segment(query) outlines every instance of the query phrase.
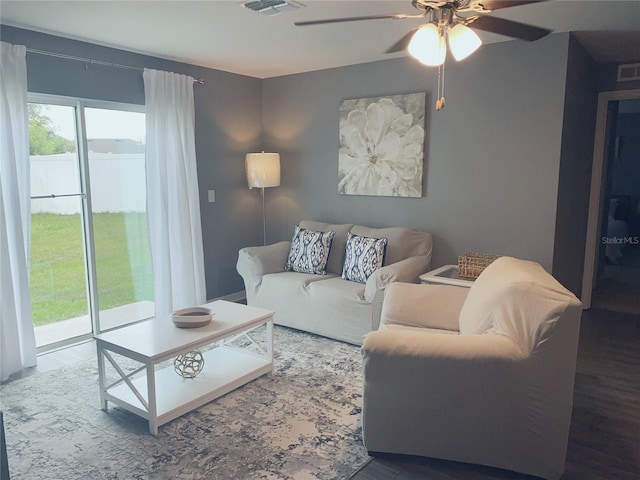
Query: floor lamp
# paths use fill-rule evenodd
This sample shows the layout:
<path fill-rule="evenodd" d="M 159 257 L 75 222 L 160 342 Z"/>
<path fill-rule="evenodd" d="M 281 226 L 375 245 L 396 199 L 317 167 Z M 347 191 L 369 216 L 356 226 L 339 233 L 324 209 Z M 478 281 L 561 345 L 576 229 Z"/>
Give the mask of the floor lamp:
<path fill-rule="evenodd" d="M 266 227 L 265 204 L 265 194 L 264 189 L 268 187 L 275 187 L 280 185 L 280 157 L 278 153 L 268 153 L 263 152 L 259 153 L 248 153 L 245 158 L 246 166 L 247 178 L 249 189 L 256 188 L 261 188 L 262 200 L 263 238 L 263 244 L 266 245 Z"/>

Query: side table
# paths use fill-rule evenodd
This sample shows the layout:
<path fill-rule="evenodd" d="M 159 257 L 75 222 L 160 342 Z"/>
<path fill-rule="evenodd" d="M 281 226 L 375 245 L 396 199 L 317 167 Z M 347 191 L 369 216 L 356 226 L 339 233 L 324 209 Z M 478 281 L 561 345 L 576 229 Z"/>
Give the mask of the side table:
<path fill-rule="evenodd" d="M 459 276 L 459 270 L 457 265 L 446 265 L 439 268 L 418 276 L 422 283 L 427 284 L 441 284 L 467 288 L 469 288 L 473 285 L 474 279 Z"/>

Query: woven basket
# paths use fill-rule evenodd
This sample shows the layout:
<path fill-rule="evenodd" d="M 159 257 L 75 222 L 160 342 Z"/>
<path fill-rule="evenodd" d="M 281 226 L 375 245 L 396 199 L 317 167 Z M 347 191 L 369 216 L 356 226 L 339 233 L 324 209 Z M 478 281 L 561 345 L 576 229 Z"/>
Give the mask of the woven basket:
<path fill-rule="evenodd" d="M 499 255 L 477 253 L 466 253 L 458 257 L 459 276 L 469 278 L 477 278 L 487 266 L 501 256 Z"/>

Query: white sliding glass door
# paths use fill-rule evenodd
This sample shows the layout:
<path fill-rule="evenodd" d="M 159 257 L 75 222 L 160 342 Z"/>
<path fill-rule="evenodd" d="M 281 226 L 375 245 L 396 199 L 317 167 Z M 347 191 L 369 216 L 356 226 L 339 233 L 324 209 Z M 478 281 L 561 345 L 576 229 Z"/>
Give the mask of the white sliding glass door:
<path fill-rule="evenodd" d="M 37 343 L 40 350 L 75 341 L 107 329 L 153 316 L 153 282 L 146 224 L 146 205 L 144 145 L 145 117 L 138 107 L 60 98 L 34 96 L 30 106 L 32 207 L 31 270 L 30 285 Z"/>
<path fill-rule="evenodd" d="M 80 165 L 77 144 L 75 108 L 71 106 L 30 103 L 28 107 L 30 124 L 31 213 L 30 291 L 33 319 L 38 347 L 58 342 L 68 338 L 92 333 L 89 304 L 83 218 L 84 193 L 81 182 Z"/>
<path fill-rule="evenodd" d="M 84 108 L 91 189 L 91 210 L 94 236 L 97 291 L 101 329 L 105 330 L 131 321 L 153 316 L 154 310 L 153 296 L 154 290 L 146 221 L 145 154 L 145 113 L 99 108 Z"/>

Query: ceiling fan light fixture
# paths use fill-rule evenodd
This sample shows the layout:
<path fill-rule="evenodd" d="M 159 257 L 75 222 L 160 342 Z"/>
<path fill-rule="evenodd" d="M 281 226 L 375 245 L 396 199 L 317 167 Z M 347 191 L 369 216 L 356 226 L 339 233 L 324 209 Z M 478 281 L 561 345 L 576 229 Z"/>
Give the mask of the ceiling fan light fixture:
<path fill-rule="evenodd" d="M 448 34 L 449 46 L 452 54 L 456 61 L 460 61 L 466 58 L 478 49 L 482 45 L 482 41 L 476 33 L 468 27 L 460 23 L 448 29 Z"/>
<path fill-rule="evenodd" d="M 437 66 L 443 64 L 446 56 L 446 43 L 444 37 L 441 35 L 437 26 L 431 23 L 419 27 L 413 36 L 408 46 L 409 53 L 420 62 L 428 66 Z"/>

